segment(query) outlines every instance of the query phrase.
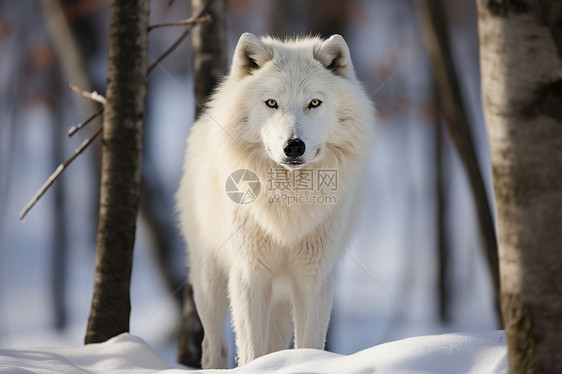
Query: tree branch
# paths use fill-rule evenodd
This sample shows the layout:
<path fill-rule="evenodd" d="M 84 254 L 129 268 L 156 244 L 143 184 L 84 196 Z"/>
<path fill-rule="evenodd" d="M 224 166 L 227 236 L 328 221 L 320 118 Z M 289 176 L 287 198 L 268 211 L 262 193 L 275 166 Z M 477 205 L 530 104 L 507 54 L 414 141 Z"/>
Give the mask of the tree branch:
<path fill-rule="evenodd" d="M 84 97 L 97 102 L 103 105 L 107 104 L 106 103 L 106 100 L 104 96 L 100 94 L 95 91 L 90 92 L 82 89 L 79 87 L 75 85 L 70 82 L 68 82 L 67 86 L 73 91 Z"/>
<path fill-rule="evenodd" d="M 75 150 L 74 154 L 57 168 L 34 196 L 27 204 L 18 217 L 22 220 L 31 209 L 60 176 L 65 169 L 90 145 L 101 132 L 103 128 L 103 124 L 87 140 L 83 142 L 79 148 Z M 197 14 L 189 19 L 179 22 L 184 22 L 188 26 L 176 41 L 157 58 L 153 62 L 148 68 L 146 73 L 147 77 L 161 61 L 162 62 L 170 53 L 174 51 L 189 34 L 195 24 L 202 22 L 212 21 L 210 16 L 202 17 L 214 0 L 208 0 Z M 68 87 L 77 93 L 85 97 L 105 105 L 106 98 L 96 92 L 89 92 L 81 89 L 69 82 Z M 68 131 L 68 135 L 71 136 L 86 125 L 99 116 L 105 111 L 103 106 L 84 121 L 72 127 Z M 204 21 L 198 19 L 205 19 Z"/>
<path fill-rule="evenodd" d="M 51 174 L 47 180 L 35 195 L 28 203 L 19 215 L 19 219 L 23 220 L 26 215 L 29 211 L 38 201 L 43 195 L 53 184 L 67 167 L 93 142 L 98 135 L 102 132 L 103 126 L 100 126 L 97 130 L 76 149 L 72 156 L 63 163 L 59 165 L 55 171 Z"/>
<path fill-rule="evenodd" d="M 212 18 L 210 15 L 206 15 L 198 18 L 191 17 L 191 18 L 175 22 L 156 24 L 148 27 L 148 31 L 150 31 L 157 28 L 173 26 L 183 26 L 187 25 L 200 23 L 205 22 L 212 22 Z"/>
<path fill-rule="evenodd" d="M 85 120 L 82 122 L 76 125 L 71 127 L 67 132 L 69 137 L 73 136 L 76 132 L 88 124 L 104 112 L 104 106 L 102 106 L 93 114 Z"/>
<path fill-rule="evenodd" d="M 162 61 L 181 44 L 181 43 L 189 34 L 193 28 L 194 24 L 188 24 L 186 29 L 174 43 L 157 58 L 151 63 L 147 70 L 147 75 L 151 73 L 161 61 Z M 212 4 L 213 0 L 208 0 L 198 13 L 194 16 L 192 18 L 196 19 L 201 17 L 204 13 L 206 13 L 208 8 Z"/>

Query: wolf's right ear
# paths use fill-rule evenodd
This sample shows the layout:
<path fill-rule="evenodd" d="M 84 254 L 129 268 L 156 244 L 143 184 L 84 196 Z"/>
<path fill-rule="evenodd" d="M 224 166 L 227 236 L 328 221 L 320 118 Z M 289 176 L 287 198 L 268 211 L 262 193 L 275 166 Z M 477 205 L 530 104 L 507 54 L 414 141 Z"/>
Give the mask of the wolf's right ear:
<path fill-rule="evenodd" d="M 234 53 L 231 74 L 238 80 L 242 79 L 244 76 L 252 74 L 253 71 L 262 67 L 265 63 L 273 58 L 273 50 L 260 41 L 256 36 L 250 33 L 245 33 L 241 35 Z"/>

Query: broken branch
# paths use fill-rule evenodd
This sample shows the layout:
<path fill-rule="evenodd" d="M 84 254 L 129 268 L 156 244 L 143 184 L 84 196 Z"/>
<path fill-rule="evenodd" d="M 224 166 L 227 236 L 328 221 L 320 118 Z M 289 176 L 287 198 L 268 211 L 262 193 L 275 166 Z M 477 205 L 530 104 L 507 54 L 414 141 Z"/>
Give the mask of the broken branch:
<path fill-rule="evenodd" d="M 148 31 L 150 31 L 157 28 L 173 26 L 182 26 L 191 24 L 195 24 L 205 22 L 212 22 L 212 18 L 209 14 L 198 18 L 195 18 L 191 17 L 191 18 L 175 22 L 156 24 L 148 27 Z"/>
<path fill-rule="evenodd" d="M 90 92 L 82 89 L 75 85 L 70 82 L 68 82 L 67 86 L 73 91 L 77 93 L 86 98 L 90 99 L 99 103 L 103 105 L 105 105 L 106 101 L 105 97 L 95 91 Z"/>
<path fill-rule="evenodd" d="M 25 207 L 20 214 L 19 219 L 23 220 L 26 215 L 29 211 L 38 201 L 47 190 L 56 180 L 68 166 L 75 159 L 89 146 L 102 131 L 104 125 L 102 125 L 87 139 L 75 150 L 72 156 L 63 163 L 59 165 L 55 171 L 51 174 L 47 180 L 35 195 L 28 203 Z"/>

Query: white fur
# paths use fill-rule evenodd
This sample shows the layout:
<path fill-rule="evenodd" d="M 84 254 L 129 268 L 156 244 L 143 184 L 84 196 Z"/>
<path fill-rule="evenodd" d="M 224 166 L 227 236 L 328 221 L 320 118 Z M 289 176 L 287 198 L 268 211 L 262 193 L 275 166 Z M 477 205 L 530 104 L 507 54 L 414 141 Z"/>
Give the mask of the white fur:
<path fill-rule="evenodd" d="M 230 72 L 211 98 L 205 111 L 193 126 L 188 142 L 183 175 L 177 197 L 181 228 L 188 245 L 189 278 L 193 285 L 195 301 L 204 329 L 202 364 L 204 368 L 224 368 L 227 364 L 227 349 L 222 331 L 229 298 L 236 337 L 238 363 L 242 365 L 264 354 L 286 348 L 294 328 L 295 347 L 323 349 L 330 315 L 332 294 L 331 270 L 348 240 L 360 203 L 358 198 L 365 161 L 371 145 L 375 119 L 372 104 L 355 77 L 347 45 L 341 36 L 335 35 L 325 41 L 315 38 L 281 41 L 270 38 L 258 38 L 246 32 L 239 40 Z M 281 166 L 292 172 L 300 167 L 337 170 L 338 188 L 330 193 L 336 196 L 338 204 L 298 204 L 288 205 L 268 202 L 266 184 L 269 169 Z M 226 178 L 236 169 L 250 169 L 261 179 L 261 193 L 253 203 L 241 205 L 230 200 L 225 191 Z M 283 145 L 296 136 L 307 144 L 302 165 L 284 165 Z M 312 99 L 319 99 L 323 103 L 316 108 L 307 108 Z M 277 101 L 278 109 L 269 108 L 265 103 L 269 98 Z M 301 192 L 307 196 L 327 194 L 324 190 Z"/>

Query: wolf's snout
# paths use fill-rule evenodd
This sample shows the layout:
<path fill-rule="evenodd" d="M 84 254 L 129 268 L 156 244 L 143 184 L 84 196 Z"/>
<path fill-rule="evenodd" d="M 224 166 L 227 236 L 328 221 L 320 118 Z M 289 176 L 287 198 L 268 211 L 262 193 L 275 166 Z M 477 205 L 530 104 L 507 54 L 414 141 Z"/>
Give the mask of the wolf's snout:
<path fill-rule="evenodd" d="M 300 139 L 296 138 L 289 141 L 288 141 L 283 149 L 284 152 L 286 156 L 290 158 L 294 158 L 301 157 L 305 152 L 305 143 Z"/>

